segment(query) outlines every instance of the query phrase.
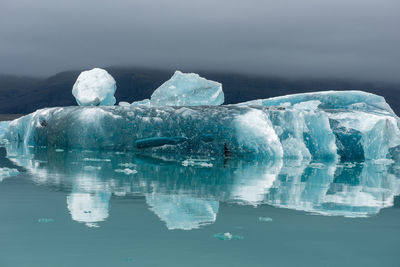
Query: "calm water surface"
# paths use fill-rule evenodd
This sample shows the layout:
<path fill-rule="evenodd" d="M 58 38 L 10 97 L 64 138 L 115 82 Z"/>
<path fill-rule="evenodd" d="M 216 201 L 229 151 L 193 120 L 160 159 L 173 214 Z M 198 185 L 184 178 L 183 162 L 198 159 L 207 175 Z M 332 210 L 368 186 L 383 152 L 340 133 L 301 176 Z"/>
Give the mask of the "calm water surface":
<path fill-rule="evenodd" d="M 0 266 L 400 266 L 399 248 L 400 244 L 400 170 L 399 165 L 390 161 L 341 163 L 334 162 L 263 161 L 228 159 L 163 158 L 155 156 L 143 156 L 126 153 L 103 153 L 87 151 L 71 151 L 25 148 L 8 146 L 0 148 L 0 166 L 19 170 L 19 175 L 0 179 Z"/>

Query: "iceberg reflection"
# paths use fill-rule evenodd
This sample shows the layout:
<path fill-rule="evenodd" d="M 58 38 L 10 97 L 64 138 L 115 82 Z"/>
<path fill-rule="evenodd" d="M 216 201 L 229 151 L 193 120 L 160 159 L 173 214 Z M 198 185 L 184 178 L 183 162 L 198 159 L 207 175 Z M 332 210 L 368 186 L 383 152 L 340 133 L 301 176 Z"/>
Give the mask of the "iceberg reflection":
<path fill-rule="evenodd" d="M 7 157 L 15 164 L 26 169 L 30 176 L 37 184 L 56 187 L 69 193 L 66 201 L 73 220 L 84 223 L 89 226 L 95 226 L 109 217 L 109 201 L 114 197 L 143 196 L 151 211 L 155 213 L 168 229 L 181 229 L 188 230 L 198 228 L 216 221 L 219 208 L 219 202 L 223 202 L 257 206 L 263 204 L 331 216 L 364 217 L 376 214 L 383 208 L 393 206 L 394 197 L 400 194 L 399 164 L 392 161 L 376 162 L 370 161 L 351 163 L 333 161 L 319 162 L 281 160 L 269 161 L 250 161 L 235 159 L 214 159 L 160 158 L 120 152 L 62 151 L 7 145 Z M 129 166 L 130 172 L 114 171 Z M 188 162 L 207 162 L 207 164 L 185 164 Z"/>
<path fill-rule="evenodd" d="M 73 220 L 79 222 L 84 222 L 89 227 L 97 227 L 97 222 L 103 221 L 107 219 L 109 215 L 109 207 L 110 193 L 92 194 L 88 193 L 84 193 L 72 192 L 67 198 L 67 206 Z"/>

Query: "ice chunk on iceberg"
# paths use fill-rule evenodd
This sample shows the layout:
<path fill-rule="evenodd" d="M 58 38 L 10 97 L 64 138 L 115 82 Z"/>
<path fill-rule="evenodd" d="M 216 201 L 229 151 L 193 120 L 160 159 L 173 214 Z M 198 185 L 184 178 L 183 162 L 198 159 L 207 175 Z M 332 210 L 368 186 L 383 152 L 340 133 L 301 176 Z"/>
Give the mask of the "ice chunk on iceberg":
<path fill-rule="evenodd" d="M 123 101 L 122 101 L 117 104 L 120 106 L 125 107 L 129 107 L 131 104 L 127 102 Z"/>
<path fill-rule="evenodd" d="M 98 68 L 93 69 L 88 71 L 83 71 L 78 77 L 73 87 L 72 92 L 77 102 L 81 106 L 104 106 L 113 105 L 117 102 L 114 96 L 116 89 L 116 83 L 114 79 L 106 70 Z"/>
<path fill-rule="evenodd" d="M 132 103 L 131 102 L 131 106 L 150 106 L 150 101 L 149 99 L 145 99 L 140 101 L 136 101 Z"/>
<path fill-rule="evenodd" d="M 177 70 L 172 77 L 153 92 L 150 101 L 152 106 L 188 106 L 211 105 L 221 105 L 224 101 L 224 95 L 221 84 L 217 82 L 205 79 L 194 73 L 183 73 Z"/>
<path fill-rule="evenodd" d="M 284 107 L 292 106 L 299 103 L 310 101 L 321 101 L 317 108 L 324 109 L 338 109 L 372 111 L 380 111 L 389 113 L 394 115 L 394 113 L 383 97 L 370 93 L 355 90 L 353 91 L 327 91 L 307 93 L 302 93 L 282 96 L 256 100 L 241 103 L 241 105 L 252 105 L 275 106 L 286 106 Z"/>

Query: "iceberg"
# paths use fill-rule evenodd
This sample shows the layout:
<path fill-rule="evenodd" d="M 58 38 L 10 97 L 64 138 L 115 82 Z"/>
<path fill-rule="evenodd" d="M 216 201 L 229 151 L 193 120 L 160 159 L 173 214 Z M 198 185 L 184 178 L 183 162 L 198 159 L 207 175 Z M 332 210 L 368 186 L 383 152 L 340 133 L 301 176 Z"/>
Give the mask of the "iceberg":
<path fill-rule="evenodd" d="M 388 159 L 396 158 L 396 152 L 400 147 L 400 138 L 399 119 L 391 110 L 382 97 L 363 92 L 325 92 L 317 94 L 302 94 L 282 97 L 283 101 L 261 100 L 233 105 L 211 106 L 187 106 L 183 107 L 165 106 L 156 107 L 152 106 L 70 107 L 42 109 L 11 122 L 5 135 L 8 141 L 22 143 L 27 146 L 45 146 L 55 148 L 130 151 L 146 154 L 172 155 L 176 156 L 195 155 L 265 158 L 288 158 L 305 160 L 318 159 L 349 161 Z M 341 99 L 349 105 L 344 105 L 337 99 Z"/>
<path fill-rule="evenodd" d="M 74 85 L 73 86 L 72 93 L 76 100 L 79 106 L 111 106 L 115 104 L 116 100 L 114 96 L 116 89 L 116 83 L 114 79 L 106 70 L 98 68 L 94 68 L 94 69 L 82 72 L 78 77 Z"/>
<path fill-rule="evenodd" d="M 224 94 L 222 90 L 222 84 L 217 82 L 208 80 L 199 76 L 198 74 L 192 73 L 183 73 L 177 70 L 172 77 L 153 92 L 150 99 L 150 104 L 153 106 L 190 106 L 213 105 L 221 105 L 224 101 Z"/>

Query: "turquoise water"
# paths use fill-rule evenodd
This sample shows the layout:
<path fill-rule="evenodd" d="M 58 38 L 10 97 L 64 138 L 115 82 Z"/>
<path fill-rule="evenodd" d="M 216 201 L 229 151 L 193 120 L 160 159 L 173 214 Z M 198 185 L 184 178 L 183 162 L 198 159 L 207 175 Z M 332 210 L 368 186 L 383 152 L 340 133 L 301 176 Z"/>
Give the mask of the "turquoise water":
<path fill-rule="evenodd" d="M 52 150 L 14 147 L 0 148 L 0 166 L 19 170 L 19 175 L 0 179 L 0 266 L 399 266 L 400 228 L 400 169 L 398 164 L 390 161 L 340 163 L 336 162 L 311 162 L 281 161 L 267 162 L 226 159 L 160 158 L 155 155 L 143 156 L 126 153 Z"/>

